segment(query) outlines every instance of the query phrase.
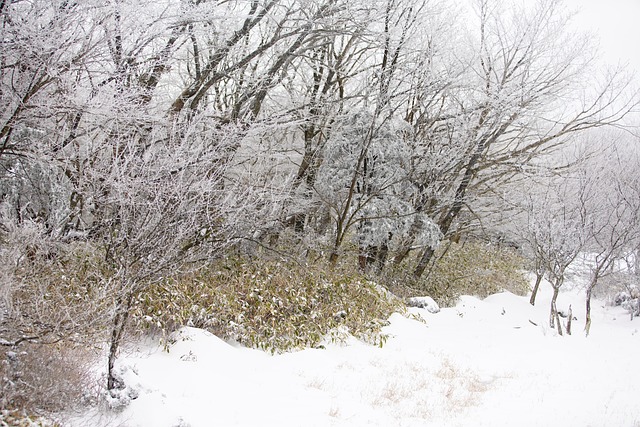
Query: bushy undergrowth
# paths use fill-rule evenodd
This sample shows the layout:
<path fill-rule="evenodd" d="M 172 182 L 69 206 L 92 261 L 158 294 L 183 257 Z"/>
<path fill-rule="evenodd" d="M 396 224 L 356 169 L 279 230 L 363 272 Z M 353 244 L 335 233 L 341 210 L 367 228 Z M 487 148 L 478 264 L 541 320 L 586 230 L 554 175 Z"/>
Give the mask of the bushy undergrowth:
<path fill-rule="evenodd" d="M 436 252 L 434 262 L 421 279 L 407 278 L 404 283 L 388 280 L 392 289 L 399 294 L 407 296 L 418 294 L 428 295 L 435 299 L 440 306 L 453 306 L 461 295 L 471 295 L 483 298 L 502 291 L 508 291 L 518 295 L 525 295 L 529 290 L 529 285 L 525 276 L 526 260 L 513 249 L 485 243 L 469 241 L 462 244 L 447 242 L 442 243 Z"/>
<path fill-rule="evenodd" d="M 211 266 L 195 274 L 169 279 L 146 290 L 136 301 L 133 316 L 138 327 L 162 330 L 165 337 L 175 328 L 184 325 L 204 328 L 223 338 L 233 339 L 244 345 L 272 352 L 279 352 L 320 345 L 326 340 L 343 340 L 349 334 L 372 344 L 383 344 L 385 337 L 380 330 L 391 313 L 403 310 L 403 304 L 384 290 L 357 273 L 325 268 L 319 265 L 310 267 L 291 262 L 287 263 L 274 261 L 229 259 Z"/>
<path fill-rule="evenodd" d="M 62 427 L 59 423 L 43 416 L 31 415 L 23 411 L 15 410 L 0 410 L 0 427 Z"/>
<path fill-rule="evenodd" d="M 330 269 L 321 259 L 308 264 L 237 255 L 199 268 L 196 272 L 174 274 L 157 283 L 143 285 L 133 304 L 130 331 L 161 333 L 167 346 L 173 330 L 186 325 L 206 329 L 223 338 L 235 340 L 244 345 L 274 353 L 319 346 L 326 342 L 340 341 L 352 336 L 375 345 L 382 345 L 386 339 L 382 329 L 391 313 L 405 310 L 402 301 L 357 271 L 355 258 L 345 256 L 342 264 Z M 30 417 L 69 409 L 92 386 L 88 382 L 88 364 L 95 362 L 87 351 L 93 343 L 105 343 L 115 304 L 113 274 L 100 251 L 87 244 L 73 244 L 33 249 L 19 238 L 6 245 L 18 249 L 2 251 L 4 287 L 0 305 L 0 323 L 4 345 L 0 350 L 0 410 L 5 418 Z M 437 255 L 437 261 L 427 277 L 417 282 L 406 281 L 414 288 L 411 292 L 430 295 L 442 305 L 452 304 L 461 293 L 483 296 L 503 290 L 524 294 L 528 288 L 522 272 L 523 261 L 514 251 L 476 243 L 442 246 Z M 26 336 L 33 337 L 15 346 L 6 344 Z M 410 269 L 392 273 L 399 282 Z"/>
<path fill-rule="evenodd" d="M 15 332 L 19 335 L 36 335 L 38 341 L 93 341 L 94 337 L 103 335 L 105 326 L 109 321 L 113 304 L 111 277 L 112 273 L 104 261 L 104 256 L 88 245 L 67 245 L 45 251 L 41 249 L 34 255 L 20 262 L 13 272 L 11 279 L 13 283 L 10 290 L 11 310 L 5 321 L 11 323 Z"/>
<path fill-rule="evenodd" d="M 0 251 L 0 273 L 2 277 L 0 303 L 0 425 L 53 425 L 41 416 L 63 410 L 68 410 L 81 403 L 96 383 L 89 373 L 90 366 L 96 361 L 97 352 L 91 352 L 91 346 L 105 338 L 105 327 L 112 304 L 104 279 L 110 272 L 102 270 L 105 264 L 99 254 L 88 245 L 52 243 L 44 239 L 37 241 L 24 232 L 6 239 Z"/>
<path fill-rule="evenodd" d="M 459 295 L 473 295 L 483 298 L 495 293 L 503 291 L 508 291 L 518 295 L 525 295 L 529 290 L 529 285 L 524 273 L 526 264 L 525 260 L 513 249 L 477 242 L 467 242 L 463 244 L 443 244 L 437 254 L 438 258 L 433 269 L 425 280 L 425 288 L 430 291 L 430 295 L 443 305 L 454 305 Z"/>
<path fill-rule="evenodd" d="M 92 361 L 86 349 L 66 343 L 48 344 L 35 344 L 27 343 L 15 348 L 6 349 L 0 352 L 0 410 L 5 414 L 1 418 L 16 420 L 21 419 L 25 422 L 36 419 L 45 420 L 40 416 L 68 409 L 80 404 L 90 395 L 94 382 L 89 373 L 89 367 Z M 39 425 L 34 420 L 33 424 L 18 424 L 21 425 Z"/>

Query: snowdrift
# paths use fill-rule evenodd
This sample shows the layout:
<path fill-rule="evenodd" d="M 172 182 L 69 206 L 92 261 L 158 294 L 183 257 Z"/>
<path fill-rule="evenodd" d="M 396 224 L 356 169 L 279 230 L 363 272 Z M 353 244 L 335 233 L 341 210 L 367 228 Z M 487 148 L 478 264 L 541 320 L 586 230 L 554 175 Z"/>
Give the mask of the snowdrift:
<path fill-rule="evenodd" d="M 640 346 L 640 320 L 632 321 L 622 308 L 606 306 L 602 301 L 593 301 L 593 328 L 588 339 L 584 335 L 584 301 L 582 292 L 574 289 L 560 294 L 558 308 L 565 311 L 571 304 L 575 318 L 573 335 L 560 337 L 548 324 L 550 289 L 542 287 L 536 307 L 529 305 L 528 298 L 506 293 L 493 295 L 483 300 L 468 296 L 462 297 L 456 306 L 433 314 L 425 308 L 411 308 L 409 316 L 394 314 L 385 330 L 389 340 L 381 349 L 351 339 L 343 345 L 327 345 L 325 349 L 313 349 L 273 356 L 226 342 L 202 330 L 185 328 L 174 335 L 169 354 L 157 346 L 141 347 L 121 358 L 120 365 L 131 396 L 126 405 L 118 409 L 97 408 L 73 420 L 72 425 L 115 425 L 160 427 L 213 426 L 539 426 L 631 426 L 640 424 L 640 414 L 636 405 L 636 396 L 640 395 L 640 369 L 636 354 Z"/>

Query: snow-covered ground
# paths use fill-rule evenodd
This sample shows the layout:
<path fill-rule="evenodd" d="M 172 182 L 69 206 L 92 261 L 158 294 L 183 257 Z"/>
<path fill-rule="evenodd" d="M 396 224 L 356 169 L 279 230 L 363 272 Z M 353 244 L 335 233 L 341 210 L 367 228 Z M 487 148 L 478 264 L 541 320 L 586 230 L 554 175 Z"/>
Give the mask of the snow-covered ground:
<path fill-rule="evenodd" d="M 146 426 L 152 427 L 221 426 L 615 426 L 640 426 L 640 332 L 640 319 L 632 320 L 621 307 L 611 307 L 598 300 L 593 301 L 593 324 L 589 338 L 584 337 L 584 294 L 577 286 L 560 294 L 558 308 L 565 311 L 571 303 L 575 318 L 572 336 L 560 336 L 548 326 L 551 287 L 543 283 L 536 306 L 530 306 L 527 298 L 503 292 L 483 300 L 463 296 L 457 306 L 434 314 L 424 309 L 412 308 L 410 312 L 423 318 L 423 322 L 394 313 L 385 331 L 390 337 L 382 349 L 351 340 L 345 345 L 330 345 L 325 349 L 312 349 L 275 356 L 230 344 L 204 331 L 190 328 L 181 330 L 169 353 L 152 346 L 140 348 L 120 359 L 131 396 L 138 396 L 121 410 L 85 414 L 74 422 L 79 425 Z"/>

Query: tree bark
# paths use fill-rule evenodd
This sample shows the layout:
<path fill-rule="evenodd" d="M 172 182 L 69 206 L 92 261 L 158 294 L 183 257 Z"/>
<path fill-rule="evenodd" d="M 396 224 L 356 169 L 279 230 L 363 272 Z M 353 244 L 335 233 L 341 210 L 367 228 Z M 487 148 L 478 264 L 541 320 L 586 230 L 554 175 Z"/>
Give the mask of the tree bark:
<path fill-rule="evenodd" d="M 412 222 L 408 231 L 401 241 L 400 248 L 394 258 L 392 263 L 396 266 L 400 265 L 404 261 L 411 251 L 411 249 L 418 235 L 422 230 L 424 226 L 424 223 L 417 214 Z M 422 213 L 425 207 L 425 203 L 421 202 L 415 209 L 415 213 L 418 214 Z"/>
<path fill-rule="evenodd" d="M 591 322 L 591 303 L 592 289 L 591 284 L 590 284 L 586 292 L 586 311 L 585 320 L 586 318 L 585 325 L 585 334 L 588 338 L 590 332 Z"/>
<path fill-rule="evenodd" d="M 530 299 L 530 304 L 535 307 L 535 302 L 538 290 L 543 277 L 543 273 L 536 273 L 536 281 L 534 285 Z"/>
<path fill-rule="evenodd" d="M 552 329 L 555 327 L 555 322 L 557 315 L 557 307 L 556 305 L 557 299 L 559 292 L 560 287 L 558 283 L 555 283 L 553 287 L 554 290 L 551 302 L 550 315 L 549 324 Z"/>
<path fill-rule="evenodd" d="M 557 331 L 560 336 L 563 336 L 563 333 L 562 326 L 558 312 L 557 313 L 557 310 L 555 315 L 556 321 Z"/>
<path fill-rule="evenodd" d="M 133 298 L 133 292 L 129 291 L 126 291 L 126 295 L 121 295 L 116 301 L 116 312 L 113 321 L 111 335 L 111 339 L 108 360 L 107 385 L 107 390 L 109 391 L 120 388 L 123 386 L 120 379 L 115 375 L 115 364 L 126 326 Z"/>
<path fill-rule="evenodd" d="M 427 266 L 433 257 L 435 252 L 435 248 L 427 247 L 424 251 L 414 271 L 414 276 L 419 279 L 423 274 Z"/>
<path fill-rule="evenodd" d="M 589 334 L 591 325 L 591 299 L 593 290 L 597 284 L 600 277 L 600 266 L 592 273 L 592 277 L 588 285 L 586 292 L 586 304 L 585 327 L 585 334 L 588 338 Z"/>

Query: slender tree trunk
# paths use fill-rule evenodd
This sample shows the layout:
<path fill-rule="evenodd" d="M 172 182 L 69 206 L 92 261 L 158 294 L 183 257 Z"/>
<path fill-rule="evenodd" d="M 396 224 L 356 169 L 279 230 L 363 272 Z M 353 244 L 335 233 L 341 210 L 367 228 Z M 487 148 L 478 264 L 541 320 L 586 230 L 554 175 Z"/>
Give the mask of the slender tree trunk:
<path fill-rule="evenodd" d="M 413 220 L 409 229 L 407 233 L 403 238 L 400 245 L 400 248 L 395 256 L 392 263 L 396 266 L 400 265 L 406 258 L 409 254 L 417 236 L 424 226 L 423 221 L 417 215 Z M 416 210 L 416 214 L 422 212 L 423 205 L 419 205 Z"/>
<path fill-rule="evenodd" d="M 553 288 L 554 290 L 551 302 L 550 315 L 549 324 L 552 329 L 555 327 L 555 323 L 557 316 L 557 307 L 556 305 L 557 299 L 559 292 L 560 287 L 558 283 L 554 283 Z"/>
<path fill-rule="evenodd" d="M 333 246 L 331 250 L 329 258 L 329 262 L 332 267 L 336 265 L 339 255 L 338 255 L 342 242 L 343 237 L 344 237 L 342 217 L 341 216 L 337 218 L 336 231 L 336 235 Z"/>
<path fill-rule="evenodd" d="M 358 268 L 360 272 L 364 272 L 366 270 L 367 266 L 367 258 L 366 253 L 365 255 L 362 248 L 358 256 Z"/>
<path fill-rule="evenodd" d="M 381 274 L 384 269 L 389 252 L 388 241 L 387 241 L 378 246 L 367 245 L 359 246 L 358 265 L 360 270 L 364 272 L 366 271 L 370 271 L 372 267 L 375 267 L 376 274 Z"/>
<path fill-rule="evenodd" d="M 562 326 L 558 312 L 556 311 L 555 317 L 556 319 L 557 331 L 560 336 L 563 336 L 563 333 Z"/>
<path fill-rule="evenodd" d="M 337 250 L 335 247 L 330 253 L 329 262 L 332 267 L 336 265 L 338 259 L 338 255 Z"/>
<path fill-rule="evenodd" d="M 591 325 L 591 301 L 593 289 L 594 289 L 598 282 L 600 273 L 600 268 L 596 268 L 588 285 L 586 292 L 586 304 L 585 327 L 585 335 L 589 336 L 590 329 Z"/>
<path fill-rule="evenodd" d="M 586 296 L 586 311 L 585 320 L 586 318 L 585 325 L 585 336 L 589 336 L 590 329 L 591 325 L 591 305 L 592 287 L 590 282 L 588 289 L 587 287 Z"/>
<path fill-rule="evenodd" d="M 397 266 L 401 264 L 406 258 L 409 254 L 411 250 L 409 244 L 408 246 L 404 246 L 396 255 L 393 259 L 393 265 Z"/>
<path fill-rule="evenodd" d="M 432 247 L 427 247 L 424 251 L 414 271 L 414 277 L 419 278 L 422 276 L 427 266 L 433 257 L 435 251 Z"/>
<path fill-rule="evenodd" d="M 572 313 L 572 309 L 571 304 L 569 307 L 567 324 L 566 327 L 566 331 L 568 335 L 571 335 L 571 331 L 572 319 L 573 315 Z"/>
<path fill-rule="evenodd" d="M 538 290 L 540 285 L 543 278 L 544 273 L 539 272 L 537 273 L 536 274 L 536 281 L 534 285 L 530 299 L 530 304 L 535 307 L 535 302 Z"/>
<path fill-rule="evenodd" d="M 110 391 L 122 387 L 121 380 L 116 376 L 114 368 L 126 326 L 133 298 L 133 292 L 127 290 L 126 295 L 122 295 L 116 299 L 116 312 L 114 316 L 112 327 L 110 347 L 108 359 L 107 388 Z"/>
<path fill-rule="evenodd" d="M 390 239 L 384 241 L 378 249 L 376 256 L 376 262 L 377 274 L 381 274 L 383 271 L 386 265 L 389 252 L 389 243 Z"/>

